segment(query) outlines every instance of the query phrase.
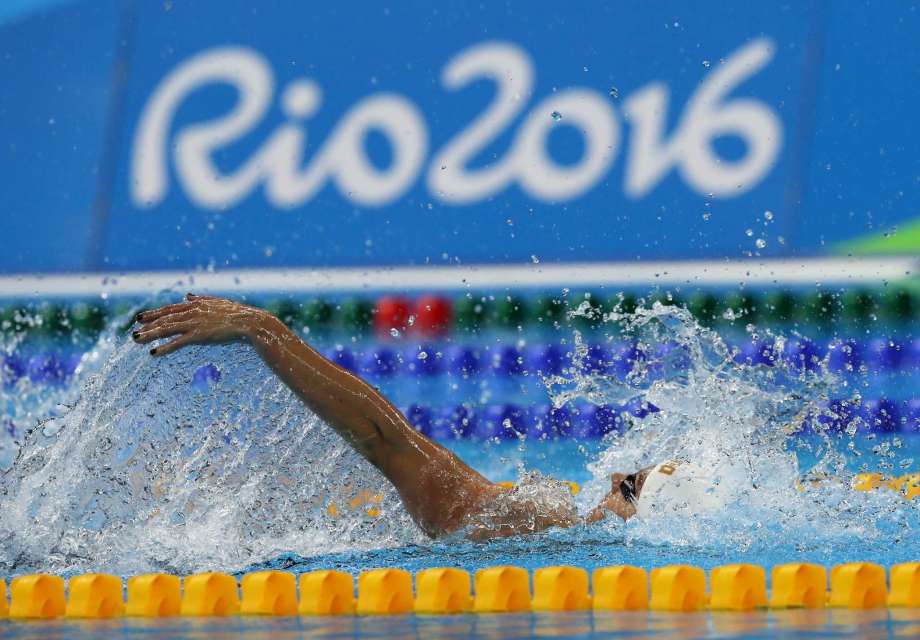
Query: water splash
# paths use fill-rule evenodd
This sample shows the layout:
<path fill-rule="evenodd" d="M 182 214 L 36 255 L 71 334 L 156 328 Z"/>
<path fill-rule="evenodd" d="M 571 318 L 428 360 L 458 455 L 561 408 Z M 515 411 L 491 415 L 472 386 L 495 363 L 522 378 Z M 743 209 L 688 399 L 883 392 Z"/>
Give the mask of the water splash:
<path fill-rule="evenodd" d="M 637 397 L 659 409 L 640 420 L 624 414 L 628 428 L 621 434 L 611 434 L 608 448 L 588 467 L 594 476 L 579 496 L 583 510 L 592 507 L 610 490 L 609 475 L 616 471 L 629 472 L 675 458 L 687 459 L 710 471 L 726 501 L 724 511 L 687 518 L 661 512 L 643 521 L 637 518 L 624 525 L 627 544 L 744 550 L 787 544 L 790 539 L 817 546 L 857 539 L 865 542 L 897 539 L 919 522 L 917 506 L 892 493 L 862 494 L 849 489 L 851 453 L 857 448 L 854 436 L 862 426 L 858 417 L 838 415 L 828 404 L 828 398 L 841 389 L 841 381 L 828 372 L 826 360 L 799 367 L 784 354 L 789 344 L 782 336 L 773 336 L 776 359 L 773 367 L 743 365 L 716 332 L 699 326 L 687 310 L 657 303 L 629 314 L 613 313 L 604 318 L 609 340 L 625 340 L 634 345 L 626 368 L 612 373 L 589 373 L 585 340 L 577 332 L 574 364 L 565 374 L 545 381 L 556 406 L 581 398 L 597 403 L 621 403 Z M 607 526 L 623 526 L 612 519 Z"/>
<path fill-rule="evenodd" d="M 606 403 L 640 399 L 660 409 L 641 420 L 626 417 L 629 429 L 609 437 L 608 446 L 589 467 L 594 476 L 578 497 L 578 507 L 586 512 L 608 491 L 611 471 L 632 471 L 679 455 L 716 469 L 732 462 L 731 497 L 723 513 L 686 519 L 664 513 L 646 521 L 616 522 L 477 546 L 457 540 L 432 543 L 422 537 L 383 478 L 297 400 L 244 345 L 189 349 L 159 360 L 110 331 L 86 358 L 73 388 L 46 393 L 39 408 L 19 407 L 42 418 L 23 440 L 16 462 L 0 478 L 0 570 L 7 573 L 103 571 L 128 574 L 157 570 L 185 573 L 209 569 L 229 570 L 297 555 L 324 561 L 344 552 L 357 567 L 379 556 L 369 550 L 393 549 L 395 563 L 442 564 L 453 548 L 459 560 L 549 562 L 572 556 L 577 564 L 604 564 L 643 548 L 649 559 L 749 553 L 761 558 L 835 548 L 846 549 L 857 539 L 863 549 L 901 542 L 918 525 L 917 506 L 889 493 L 857 494 L 846 486 L 858 419 L 847 418 L 844 428 L 824 428 L 821 418 L 843 421 L 826 403 L 839 384 L 824 366 L 795 368 L 779 356 L 774 367 L 742 365 L 716 333 L 698 326 L 687 311 L 657 304 L 630 314 L 611 314 L 602 319 L 609 343 L 622 346 L 607 373 L 591 369 L 589 347 L 577 332 L 574 362 L 566 374 L 545 381 L 556 406 L 582 400 Z M 498 514 L 529 502 L 547 510 L 571 507 L 565 487 L 538 475 L 522 473 L 523 483 L 494 508 Z M 788 345 L 781 336 L 770 336 L 780 356 Z M 810 479 L 839 478 L 812 486 Z M 790 437 L 798 431 L 813 433 L 810 437 Z M 587 303 L 581 313 L 596 313 Z"/>
<path fill-rule="evenodd" d="M 415 541 L 420 536 L 392 490 L 382 489 L 373 495 L 361 495 L 360 489 L 389 486 L 375 469 L 354 453 L 333 431 L 314 416 L 264 366 L 250 348 L 239 345 L 188 349 L 164 359 L 151 359 L 144 349 L 123 341 L 111 349 L 101 370 L 88 378 L 69 412 L 45 419 L 28 433 L 14 466 L 0 478 L 0 568 L 10 572 L 37 570 L 63 572 L 101 570 L 123 573 L 164 570 L 182 573 L 207 569 L 240 567 L 288 552 L 310 555 L 363 547 L 376 548 Z M 219 362 L 219 381 L 212 375 L 204 389 L 194 380 L 196 371 Z"/>

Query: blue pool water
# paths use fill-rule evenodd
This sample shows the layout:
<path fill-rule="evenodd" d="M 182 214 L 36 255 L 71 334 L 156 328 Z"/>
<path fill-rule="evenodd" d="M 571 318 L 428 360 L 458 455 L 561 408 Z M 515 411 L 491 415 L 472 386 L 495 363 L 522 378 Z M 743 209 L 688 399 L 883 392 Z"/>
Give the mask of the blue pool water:
<path fill-rule="evenodd" d="M 571 612 L 563 613 L 433 616 L 279 618 L 129 619 L 106 621 L 57 621 L 34 623 L 0 623 L 4 637 L 19 640 L 36 637 L 47 639 L 79 639 L 149 637 L 168 639 L 228 637 L 252 639 L 317 637 L 482 638 L 532 638 L 536 637 L 617 638 L 807 638 L 859 637 L 864 638 L 911 638 L 920 633 L 920 614 L 915 610 L 789 610 L 776 612 L 667 614 L 640 612 Z"/>
<path fill-rule="evenodd" d="M 349 340 L 348 336 L 322 336 L 314 341 L 331 356 L 346 351 L 355 357 L 343 364 L 360 369 L 372 353 L 396 352 L 396 371 L 362 371 L 417 422 L 492 480 L 518 480 L 538 491 L 546 476 L 578 482 L 583 490 L 571 500 L 584 513 L 602 498 L 613 471 L 630 471 L 680 453 L 714 466 L 727 459 L 743 460 L 748 471 L 723 513 L 688 520 L 614 521 L 487 543 L 470 543 L 461 536 L 431 542 L 416 529 L 386 481 L 291 396 L 244 345 L 191 348 L 164 359 L 151 360 L 144 348 L 130 343 L 119 321 L 83 355 L 72 379 L 40 380 L 24 375 L 4 387 L 5 425 L 3 460 L 0 573 L 106 571 L 127 575 L 156 570 L 182 574 L 209 569 L 237 572 L 266 567 L 300 571 L 331 567 L 352 572 L 385 565 L 414 570 L 432 566 L 455 566 L 471 570 L 495 564 L 599 566 L 628 563 L 648 568 L 679 562 L 711 567 L 735 561 L 770 565 L 799 559 L 830 565 L 855 559 L 889 564 L 920 558 L 918 505 L 890 491 L 856 492 L 848 487 L 852 473 L 871 470 L 900 475 L 916 471 L 920 447 L 910 389 L 916 376 L 908 350 L 901 367 L 845 367 L 832 335 L 785 335 L 735 328 L 719 334 L 698 326 L 686 312 L 658 307 L 612 320 L 596 331 L 486 333 L 428 342 Z M 459 405 L 476 426 L 463 432 L 450 422 Z M 547 345 L 563 352 L 563 366 L 551 369 L 546 364 Z M 471 349 L 479 352 L 476 371 L 455 361 Z M 554 431 L 541 429 L 550 411 L 567 416 Z M 760 346 L 732 351 L 730 344 Z"/>

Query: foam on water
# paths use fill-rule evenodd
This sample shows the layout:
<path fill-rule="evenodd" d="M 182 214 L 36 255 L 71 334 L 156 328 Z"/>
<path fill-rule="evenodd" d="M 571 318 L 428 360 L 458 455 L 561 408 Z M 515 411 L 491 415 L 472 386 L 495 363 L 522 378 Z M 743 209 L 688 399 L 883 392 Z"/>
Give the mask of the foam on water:
<path fill-rule="evenodd" d="M 59 416 L 44 420 L 28 433 L 13 467 L 0 479 L 0 567 L 8 572 L 104 570 L 125 573 L 162 569 L 181 573 L 210 568 L 238 567 L 292 550 L 304 555 L 408 543 L 421 538 L 387 482 L 324 424 L 304 408 L 246 346 L 194 347 L 162 359 L 151 359 L 146 349 L 122 339 L 106 353 L 101 371 L 87 378 L 72 407 Z M 348 507 L 360 488 L 372 488 L 384 497 L 376 507 L 388 515 L 373 522 Z M 215 362 L 221 378 L 192 381 L 196 369 Z M 336 516 L 329 515 L 330 504 L 335 504 Z"/>
<path fill-rule="evenodd" d="M 793 539 L 805 546 L 837 543 L 858 539 L 861 544 L 897 543 L 918 523 L 918 507 L 891 492 L 858 493 L 849 488 L 848 456 L 861 455 L 854 437 L 861 425 L 859 417 L 830 429 L 828 397 L 841 391 L 843 383 L 828 372 L 825 361 L 806 367 L 792 366 L 783 355 L 786 339 L 775 335 L 776 366 L 740 364 L 716 332 L 699 326 L 685 309 L 655 303 L 651 308 L 640 308 L 632 315 L 611 314 L 605 318 L 609 337 L 635 339 L 638 354 L 627 376 L 587 374 L 584 366 L 574 366 L 567 375 L 547 380 L 548 389 L 557 407 L 579 397 L 598 403 L 620 402 L 637 397 L 659 409 L 640 420 L 626 416 L 629 426 L 622 435 L 611 435 L 609 447 L 589 467 L 594 479 L 586 485 L 579 499 L 585 509 L 598 502 L 610 488 L 609 475 L 616 471 L 629 472 L 672 459 L 684 459 L 712 472 L 713 482 L 727 502 L 722 512 L 688 518 L 665 512 L 623 524 L 610 519 L 605 526 L 624 528 L 627 543 L 717 550 L 786 545 Z M 577 334 L 576 358 L 585 359 L 587 351 Z M 791 437 L 804 431 L 812 437 Z"/>
<path fill-rule="evenodd" d="M 294 554 L 306 558 L 358 553 L 373 561 L 379 549 L 408 549 L 399 562 L 430 564 L 456 553 L 458 563 L 497 556 L 564 557 L 572 550 L 589 549 L 590 562 L 610 561 L 604 546 L 696 550 L 768 550 L 795 541 L 803 549 L 860 541 L 864 544 L 898 541 L 918 524 L 917 507 L 890 493 L 858 494 L 846 487 L 850 433 L 820 431 L 816 418 L 838 382 L 824 370 L 800 371 L 786 366 L 752 367 L 737 364 L 717 334 L 698 326 L 687 311 L 656 305 L 629 316 L 611 315 L 606 325 L 610 340 L 636 339 L 640 355 L 627 376 L 588 374 L 583 365 L 587 350 L 578 334 L 575 361 L 567 374 L 546 381 L 556 405 L 583 399 L 604 404 L 640 397 L 660 409 L 609 440 L 590 468 L 594 478 L 580 493 L 577 506 L 584 513 L 604 497 L 612 471 L 632 471 L 679 455 L 716 470 L 730 461 L 733 473 L 717 480 L 730 485 L 730 498 L 723 513 L 683 520 L 666 513 L 624 524 L 612 518 L 599 525 L 482 546 L 461 542 L 428 542 L 413 524 L 387 481 L 296 399 L 245 345 L 188 348 L 166 358 L 152 359 L 144 348 L 110 332 L 89 356 L 77 386 L 46 398 L 43 418 L 25 437 L 16 461 L 0 478 L 0 571 L 107 571 L 128 574 L 160 569 L 180 573 L 209 569 L 234 569 Z M 549 509 L 570 508 L 563 486 L 531 473 L 508 500 L 522 500 Z M 384 517 L 367 518 L 367 489 L 383 496 L 370 506 Z M 802 478 L 833 476 L 803 492 L 796 487 Z M 812 438 L 793 438 L 789 435 L 804 428 L 818 431 Z"/>

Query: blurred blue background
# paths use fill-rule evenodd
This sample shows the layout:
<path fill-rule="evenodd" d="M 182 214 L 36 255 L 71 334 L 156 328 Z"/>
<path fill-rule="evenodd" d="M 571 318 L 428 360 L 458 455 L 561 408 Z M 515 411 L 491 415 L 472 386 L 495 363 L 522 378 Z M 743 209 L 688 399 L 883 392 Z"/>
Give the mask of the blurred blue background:
<path fill-rule="evenodd" d="M 397 3 L 391 7 L 362 3 L 247 2 L 230 0 L 132 2 L 127 0 L 53 2 L 16 0 L 0 8 L 0 116 L 3 236 L 0 273 L 312 266 L 349 266 L 747 258 L 915 252 L 920 244 L 920 128 L 917 121 L 920 15 L 914 2 L 804 2 L 783 4 L 587 3 Z M 467 77 L 448 86 L 445 70 L 467 64 Z"/>

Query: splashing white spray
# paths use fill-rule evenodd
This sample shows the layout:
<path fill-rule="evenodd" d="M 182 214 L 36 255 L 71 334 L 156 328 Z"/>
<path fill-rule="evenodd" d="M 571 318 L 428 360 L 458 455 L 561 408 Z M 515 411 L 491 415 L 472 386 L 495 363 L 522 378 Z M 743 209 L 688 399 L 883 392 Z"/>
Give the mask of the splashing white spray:
<path fill-rule="evenodd" d="M 589 468 L 594 477 L 579 496 L 582 508 L 591 508 L 610 490 L 610 473 L 634 471 L 672 459 L 684 459 L 711 471 L 712 483 L 726 502 L 721 512 L 690 517 L 660 512 L 644 520 L 635 518 L 626 524 L 627 543 L 725 549 L 727 545 L 742 550 L 773 537 L 789 536 L 816 542 L 850 538 L 881 539 L 907 530 L 908 522 L 916 519 L 916 508 L 894 494 L 861 495 L 848 488 L 850 477 L 842 451 L 853 440 L 856 424 L 843 429 L 827 429 L 818 419 L 828 415 L 827 398 L 840 383 L 827 371 L 826 362 L 810 370 L 789 365 L 779 352 L 775 367 L 740 365 L 718 334 L 697 324 L 687 310 L 657 303 L 629 315 L 611 314 L 605 318 L 610 339 L 626 338 L 636 343 L 626 375 L 586 373 L 587 348 L 576 332 L 575 365 L 563 376 L 547 379 L 547 387 L 557 407 L 580 397 L 595 403 L 616 403 L 639 397 L 659 410 L 640 420 L 625 416 L 628 426 L 624 433 L 610 435 L 610 444 Z M 807 466 L 801 466 L 797 448 L 811 449 Z M 801 431 L 815 432 L 811 438 L 793 437 Z M 816 487 L 809 481 L 815 477 L 824 480 Z M 621 526 L 614 519 L 607 526 Z M 784 340 L 776 340 L 781 351 Z"/>
<path fill-rule="evenodd" d="M 0 477 L 0 570 L 11 573 L 39 570 L 59 572 L 106 571 L 128 574 L 156 570 L 184 573 L 213 568 L 233 569 L 293 552 L 305 556 L 405 545 L 424 541 L 385 480 L 291 394 L 244 345 L 187 349 L 164 359 L 151 360 L 144 349 L 109 338 L 95 352 L 104 363 L 67 401 L 70 409 L 30 430 L 14 465 Z M 897 540 L 917 522 L 916 507 L 896 496 L 854 494 L 846 485 L 843 450 L 851 437 L 846 431 L 823 432 L 810 439 L 792 439 L 789 434 L 815 422 L 835 381 L 825 372 L 797 371 L 783 365 L 770 368 L 737 365 L 718 335 L 697 325 L 687 311 L 657 305 L 628 316 L 614 314 L 607 319 L 611 340 L 634 339 L 638 355 L 626 376 L 587 374 L 580 362 L 588 354 L 578 335 L 575 362 L 569 374 L 546 381 L 556 405 L 580 399 L 606 403 L 640 397 L 660 409 L 617 436 L 590 469 L 595 476 L 579 497 L 582 508 L 591 508 L 608 491 L 611 471 L 630 471 L 680 455 L 715 469 L 731 460 L 742 472 L 731 477 L 732 492 L 723 514 L 689 519 L 662 514 L 647 521 L 632 520 L 625 526 L 625 543 L 739 550 L 797 539 L 812 545 L 855 538 Z M 793 447 L 818 446 L 814 469 L 843 479 L 803 492 L 797 487 L 804 476 Z M 518 491 L 532 502 L 567 502 L 564 491 L 533 476 Z M 365 487 L 381 493 L 375 517 L 341 507 L 333 516 L 329 504 L 346 505 Z M 195 384 L 194 371 L 210 362 L 219 365 L 220 380 Z M 623 526 L 610 519 L 606 527 Z"/>
<path fill-rule="evenodd" d="M 289 551 L 309 555 L 346 549 L 375 548 L 414 541 L 420 536 L 386 481 L 331 430 L 303 407 L 246 346 L 194 347 L 167 358 L 154 360 L 134 344 L 124 344 L 112 351 L 100 373 L 89 378 L 71 411 L 38 424 L 27 436 L 17 460 L 0 482 L 0 567 L 12 572 L 40 569 L 47 571 L 105 570 L 126 573 L 163 569 L 179 572 L 238 567 Z M 365 510 L 347 508 L 361 488 L 380 488 L 376 519 L 367 517 Z M 197 368 L 211 362 L 220 363 L 220 380 L 203 389 L 192 380 Z"/>

